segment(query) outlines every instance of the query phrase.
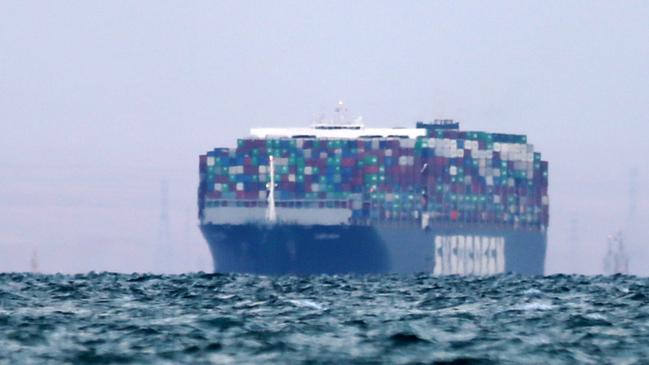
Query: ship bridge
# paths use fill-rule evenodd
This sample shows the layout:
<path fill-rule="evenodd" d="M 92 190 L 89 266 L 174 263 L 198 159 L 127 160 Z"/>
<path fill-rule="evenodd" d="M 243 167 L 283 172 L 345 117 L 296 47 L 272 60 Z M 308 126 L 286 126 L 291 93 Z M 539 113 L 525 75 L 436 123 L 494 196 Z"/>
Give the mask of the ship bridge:
<path fill-rule="evenodd" d="M 418 137 L 425 137 L 432 130 L 459 130 L 459 123 L 450 119 L 437 119 L 431 122 L 418 121 L 415 128 L 394 127 L 392 128 L 367 128 L 361 123 L 359 118 L 352 122 L 324 122 L 315 124 L 310 127 L 280 128 L 251 128 L 250 133 L 251 137 L 261 139 L 288 138 L 307 138 L 330 139 L 357 139 L 380 138 L 400 138 L 415 139 Z"/>
<path fill-rule="evenodd" d="M 304 128 L 254 128 L 250 130 L 251 137 L 261 139 L 288 138 L 306 138 L 329 139 L 352 139 L 375 138 L 408 138 L 413 139 L 426 136 L 426 129 L 420 128 L 366 128 L 362 125 L 358 124 L 318 124 L 313 126 Z"/>

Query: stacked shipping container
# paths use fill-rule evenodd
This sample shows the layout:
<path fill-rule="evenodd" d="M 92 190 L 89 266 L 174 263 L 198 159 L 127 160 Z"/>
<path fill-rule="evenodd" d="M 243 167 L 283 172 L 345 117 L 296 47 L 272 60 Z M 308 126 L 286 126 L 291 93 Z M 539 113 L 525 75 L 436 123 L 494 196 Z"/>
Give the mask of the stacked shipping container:
<path fill-rule="evenodd" d="M 426 136 L 415 139 L 402 138 L 321 139 L 309 138 L 239 139 L 236 149 L 218 148 L 200 157 L 199 203 L 201 210 L 205 207 L 229 205 L 244 206 L 266 206 L 268 175 L 268 163 L 270 154 L 275 158 L 276 205 L 296 208 L 326 206 L 351 208 L 353 219 L 361 221 L 386 220 L 413 220 L 426 213 L 434 220 L 473 223 L 506 224 L 542 228 L 548 225 L 548 165 L 526 140 L 526 136 L 429 129 Z"/>

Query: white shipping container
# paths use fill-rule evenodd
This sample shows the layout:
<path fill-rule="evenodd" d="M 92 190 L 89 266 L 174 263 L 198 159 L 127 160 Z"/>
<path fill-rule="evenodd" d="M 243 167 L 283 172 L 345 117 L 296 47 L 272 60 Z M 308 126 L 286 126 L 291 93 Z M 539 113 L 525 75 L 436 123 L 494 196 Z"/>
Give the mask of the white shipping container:
<path fill-rule="evenodd" d="M 280 166 L 287 166 L 288 164 L 288 158 L 284 157 L 285 158 L 275 158 L 275 165 Z"/>
<path fill-rule="evenodd" d="M 388 157 L 392 156 L 392 150 L 390 149 L 386 149 L 385 152 L 385 156 L 389 156 Z"/>
<path fill-rule="evenodd" d="M 374 139 L 371 141 L 371 145 L 372 149 L 376 150 L 379 149 L 379 141 L 378 139 Z"/>
<path fill-rule="evenodd" d="M 494 203 L 499 204 L 500 204 L 501 200 L 501 199 L 499 195 L 494 195 Z"/>
<path fill-rule="evenodd" d="M 326 159 L 328 156 L 326 152 L 322 151 L 321 153 L 320 151 L 320 158 L 322 159 Z"/>
<path fill-rule="evenodd" d="M 307 175 L 311 175 L 312 173 L 312 167 L 310 166 L 305 166 L 304 170 L 304 174 Z"/>
<path fill-rule="evenodd" d="M 215 183 L 214 186 L 214 190 L 216 191 L 220 191 L 218 192 L 222 191 L 222 184 L 220 183 Z"/>
<path fill-rule="evenodd" d="M 307 149 L 303 150 L 303 152 L 304 158 L 308 159 L 311 158 L 312 154 L 312 150 L 310 149 Z"/>
<path fill-rule="evenodd" d="M 300 149 L 303 147 L 303 139 L 297 139 L 296 142 L 296 146 L 299 150 Z"/>
<path fill-rule="evenodd" d="M 455 176 L 457 173 L 457 167 L 455 166 L 450 166 L 449 172 L 451 176 Z"/>
<path fill-rule="evenodd" d="M 206 164 L 207 162 L 207 166 L 213 166 L 215 163 L 215 158 L 211 156 L 208 156 L 207 159 Z"/>
<path fill-rule="evenodd" d="M 296 177 L 295 174 L 289 174 L 288 177 L 289 182 L 294 182 L 296 181 Z"/>
<path fill-rule="evenodd" d="M 448 149 L 445 157 L 450 158 L 454 158 L 456 153 L 454 148 L 450 147 Z"/>
<path fill-rule="evenodd" d="M 407 165 L 407 160 L 406 156 L 400 156 L 399 159 L 399 164 L 400 166 L 404 166 Z"/>
<path fill-rule="evenodd" d="M 312 183 L 311 186 L 311 190 L 314 192 L 319 192 L 319 184 L 317 183 Z"/>
<path fill-rule="evenodd" d="M 399 141 L 401 149 L 402 148 L 414 148 L 415 142 L 415 140 L 413 139 L 400 139 Z"/>
<path fill-rule="evenodd" d="M 523 161 L 514 161 L 514 169 L 517 170 L 523 170 L 527 167 Z"/>
<path fill-rule="evenodd" d="M 267 173 L 267 166 L 263 165 L 260 165 L 259 168 L 259 172 L 260 174 L 264 174 Z"/>
<path fill-rule="evenodd" d="M 414 156 L 407 156 L 407 165 L 410 166 L 414 166 Z"/>
<path fill-rule="evenodd" d="M 493 186 L 493 176 L 488 176 L 484 179 L 486 180 L 486 185 L 489 186 Z"/>
<path fill-rule="evenodd" d="M 236 183 L 236 190 L 239 191 L 243 191 L 244 189 L 244 184 L 240 182 L 238 183 Z"/>

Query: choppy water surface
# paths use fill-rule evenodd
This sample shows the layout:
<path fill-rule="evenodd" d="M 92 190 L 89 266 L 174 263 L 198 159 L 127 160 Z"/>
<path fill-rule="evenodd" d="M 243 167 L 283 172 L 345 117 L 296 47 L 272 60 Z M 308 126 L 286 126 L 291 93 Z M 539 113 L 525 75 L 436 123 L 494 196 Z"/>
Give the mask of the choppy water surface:
<path fill-rule="evenodd" d="M 397 276 L 325 276 L 304 278 L 288 277 L 273 278 L 244 275 L 218 275 L 198 274 L 174 276 L 104 274 L 60 275 L 0 274 L 0 363 L 66 363 L 177 362 L 194 363 L 290 363 L 301 362 L 324 363 L 515 363 L 644 363 L 649 357 L 649 280 L 623 276 L 605 277 L 559 276 L 532 278 L 513 276 L 477 277 L 435 277 L 427 275 Z"/>

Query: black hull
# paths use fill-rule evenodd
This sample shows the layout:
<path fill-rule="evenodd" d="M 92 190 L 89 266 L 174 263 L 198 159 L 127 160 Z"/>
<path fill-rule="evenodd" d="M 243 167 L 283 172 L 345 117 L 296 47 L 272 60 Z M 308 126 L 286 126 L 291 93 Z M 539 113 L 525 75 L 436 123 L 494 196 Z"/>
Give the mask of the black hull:
<path fill-rule="evenodd" d="M 215 272 L 267 274 L 271 275 L 292 274 L 304 275 L 315 274 L 344 274 L 437 272 L 442 274 L 457 273 L 476 274 L 508 272 L 530 275 L 543 275 L 546 249 L 546 233 L 537 231 L 520 229 L 508 229 L 451 225 L 434 226 L 424 230 L 414 224 L 405 223 L 395 224 L 384 223 L 370 226 L 359 225 L 315 226 L 281 224 L 269 226 L 253 224 L 233 225 L 202 225 L 201 229 L 212 254 Z M 471 237 L 471 241 L 449 241 L 445 246 L 435 237 Z M 488 262 L 494 270 L 486 271 L 482 268 L 478 269 L 478 256 L 483 262 Z M 478 236 L 486 242 L 491 238 L 500 240 L 499 246 L 494 243 L 479 245 Z"/>

